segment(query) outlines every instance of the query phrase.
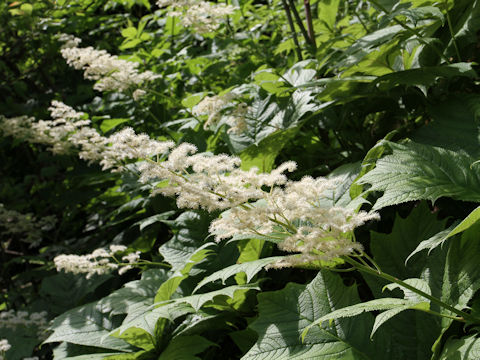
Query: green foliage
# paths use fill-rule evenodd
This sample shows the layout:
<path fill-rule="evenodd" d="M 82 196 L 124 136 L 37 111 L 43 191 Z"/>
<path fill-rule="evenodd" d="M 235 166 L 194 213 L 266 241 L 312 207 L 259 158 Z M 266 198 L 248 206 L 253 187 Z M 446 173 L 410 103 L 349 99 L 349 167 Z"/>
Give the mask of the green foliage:
<path fill-rule="evenodd" d="M 384 195 L 375 203 L 374 209 L 380 209 L 384 207 L 416 200 L 430 200 L 435 201 L 441 197 L 450 197 L 457 200 L 480 202 L 480 173 L 476 167 L 470 168 L 475 159 L 466 153 L 447 150 L 441 148 L 423 145 L 412 142 L 408 142 L 404 144 L 397 144 L 388 142 L 384 145 L 391 149 L 392 153 L 377 161 L 375 168 L 358 180 L 358 184 L 372 184 L 368 191 L 384 191 Z"/>
<path fill-rule="evenodd" d="M 339 359 L 368 359 L 367 354 L 370 348 L 365 326 L 372 322 L 369 318 L 341 319 L 335 321 L 335 325 L 329 328 L 313 328 L 302 341 L 301 336 L 304 329 L 325 314 L 349 304 L 359 301 L 355 288 L 344 286 L 340 278 L 336 275 L 321 271 L 309 285 L 289 284 L 282 290 L 275 292 L 266 292 L 259 295 L 259 318 L 250 326 L 259 334 L 259 340 L 242 359 L 287 359 L 291 358 L 308 359 L 317 357 L 334 356 Z M 273 319 L 283 319 L 277 322 Z"/>

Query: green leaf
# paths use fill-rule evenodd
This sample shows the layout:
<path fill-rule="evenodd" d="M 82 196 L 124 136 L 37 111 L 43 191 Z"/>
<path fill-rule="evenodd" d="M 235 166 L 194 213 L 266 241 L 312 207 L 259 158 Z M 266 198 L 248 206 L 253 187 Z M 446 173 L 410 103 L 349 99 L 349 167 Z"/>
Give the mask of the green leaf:
<path fill-rule="evenodd" d="M 441 148 L 418 144 L 413 142 L 408 142 L 404 144 L 387 143 L 392 150 L 392 154 L 388 155 L 377 161 L 375 169 L 369 172 L 356 182 L 360 184 L 371 184 L 369 191 L 384 191 L 384 195 L 378 199 L 374 206 L 375 210 L 405 202 L 425 199 L 435 201 L 441 197 L 450 197 L 456 200 L 473 201 L 480 202 L 480 167 L 469 168 L 475 160 L 466 153 L 447 150 Z"/>
<path fill-rule="evenodd" d="M 433 120 L 415 132 L 411 139 L 416 142 L 441 147 L 454 151 L 463 150 L 476 159 L 480 158 L 480 127 L 478 121 L 480 114 L 480 96 L 477 94 L 464 94 L 456 95 L 452 94 L 446 98 L 428 105 L 427 110 L 428 114 Z"/>
<path fill-rule="evenodd" d="M 283 75 L 283 79 L 285 79 L 292 86 L 298 87 L 303 85 L 311 81 L 316 75 L 316 71 L 312 69 L 305 69 L 305 67 L 312 63 L 312 60 L 305 60 L 297 63 L 293 66 Z"/>
<path fill-rule="evenodd" d="M 448 234 L 447 238 L 455 235 L 468 229 L 472 226 L 476 224 L 480 219 L 480 206 L 474 210 L 462 221 Z"/>
<path fill-rule="evenodd" d="M 27 15 L 31 15 L 33 11 L 33 6 L 31 4 L 27 3 L 23 3 L 20 7 L 20 9 L 23 13 L 23 14 Z"/>
<path fill-rule="evenodd" d="M 387 234 L 375 232 L 371 231 L 371 239 L 370 248 L 375 260 L 379 266 L 384 272 L 402 279 L 413 278 L 418 278 L 425 268 L 428 258 L 421 258 L 414 262 L 405 265 L 405 261 L 411 253 L 424 239 L 429 238 L 441 231 L 445 228 L 446 220 L 438 220 L 437 215 L 431 212 L 425 201 L 416 206 L 406 218 L 396 215 L 391 233 Z"/>
<path fill-rule="evenodd" d="M 474 210 L 462 221 L 460 223 L 456 222 L 449 227 L 445 230 L 440 232 L 427 240 L 421 242 L 418 246 L 409 256 L 406 261 L 407 261 L 415 254 L 425 249 L 429 249 L 429 253 L 435 248 L 440 245 L 441 245 L 449 238 L 466 230 L 472 226 L 478 223 L 480 219 L 480 206 Z"/>
<path fill-rule="evenodd" d="M 241 168 L 247 170 L 253 167 L 257 167 L 262 172 L 267 172 L 271 171 L 274 165 L 276 157 L 278 156 L 285 145 L 297 134 L 298 129 L 294 129 L 284 130 L 286 131 L 279 130 L 269 135 L 260 141 L 258 145 L 254 144 L 251 145 L 238 154 L 242 161 Z"/>
<path fill-rule="evenodd" d="M 357 198 L 353 203 L 350 194 L 350 190 L 351 186 L 360 173 L 361 165 L 358 161 L 357 163 L 351 163 L 342 165 L 331 172 L 328 176 L 328 178 L 336 178 L 338 181 L 338 186 L 334 189 L 325 191 L 326 205 L 331 206 L 355 207 L 359 202 L 363 203 L 364 199 Z"/>
<path fill-rule="evenodd" d="M 205 243 L 209 235 L 208 229 L 212 218 L 208 213 L 200 211 L 186 211 L 173 221 L 163 221 L 171 226 L 175 233 L 173 237 L 159 248 L 160 254 L 164 257 L 165 261 L 172 265 L 172 271 L 177 271 L 183 268 L 189 260 L 192 255 Z"/>
<path fill-rule="evenodd" d="M 439 19 L 443 24 L 444 20 L 444 15 L 438 7 L 430 6 L 422 6 L 424 7 L 410 8 L 403 8 L 399 7 L 398 9 L 393 11 L 385 16 L 384 20 L 390 21 L 399 16 L 404 16 L 413 23 L 414 26 L 417 26 L 418 22 L 422 20 L 429 19 Z"/>
<path fill-rule="evenodd" d="M 425 302 L 427 299 L 412 291 L 403 286 L 396 283 L 392 283 L 385 286 L 388 290 L 400 289 L 404 294 L 404 299 L 408 301 L 416 303 Z M 403 280 L 405 283 L 431 296 L 431 290 L 427 282 L 422 279 L 416 278 L 412 278 L 410 279 Z"/>
<path fill-rule="evenodd" d="M 393 39 L 405 31 L 402 26 L 399 25 L 389 26 L 389 27 L 377 30 L 359 39 L 345 51 L 342 57 L 343 59 L 334 65 L 338 68 L 346 68 L 353 69 L 358 73 L 358 68 L 353 67 L 370 54 L 373 54 L 374 50 L 380 46 L 391 41 Z"/>
<path fill-rule="evenodd" d="M 462 56 L 471 56 L 475 50 L 473 45 L 477 43 L 477 33 L 480 28 L 480 1 L 476 0 L 460 0 L 455 2 L 455 6 L 450 13 L 453 25 L 454 36 L 449 38 L 449 42 L 445 53 L 449 56 L 456 57 L 456 54 L 454 42 L 455 42 Z"/>
<path fill-rule="evenodd" d="M 246 274 L 246 283 L 250 282 L 252 278 L 266 266 L 277 261 L 281 260 L 284 256 L 279 256 L 275 257 L 271 257 L 243 263 L 239 264 L 235 264 L 218 271 L 206 277 L 198 284 L 194 290 L 195 292 L 204 285 L 210 282 L 221 279 L 223 284 L 225 284 L 225 281 L 230 277 L 242 272 Z"/>
<path fill-rule="evenodd" d="M 235 292 L 239 290 L 260 290 L 257 283 L 252 284 L 236 285 L 227 287 L 214 291 L 202 294 L 192 295 L 180 298 L 177 298 L 154 304 L 155 305 L 164 305 L 173 303 L 176 304 L 184 303 L 189 304 L 196 312 L 206 303 L 213 300 L 217 296 L 227 296 L 233 298 Z"/>
<path fill-rule="evenodd" d="M 100 126 L 101 131 L 104 133 L 106 133 L 121 124 L 131 121 L 129 118 L 117 118 L 113 119 L 107 119 L 103 120 Z"/>
<path fill-rule="evenodd" d="M 304 330 L 301 338 L 305 338 L 309 330 L 314 326 L 320 326 L 324 321 L 356 316 L 365 312 L 390 310 L 386 312 L 383 312 L 377 316 L 370 336 L 371 339 L 381 325 L 394 316 L 405 310 L 412 309 L 429 309 L 429 301 L 410 290 L 396 283 L 385 285 L 385 288 L 392 290 L 399 287 L 404 293 L 404 299 L 390 298 L 383 298 L 357 304 L 340 309 L 326 315 L 315 321 Z M 430 295 L 431 291 L 427 283 L 421 279 L 406 279 L 404 282 Z"/>
<path fill-rule="evenodd" d="M 249 284 L 245 285 L 237 285 L 224 288 L 208 293 L 183 297 L 161 302 L 153 305 L 155 306 L 162 305 L 153 309 L 152 307 L 138 314 L 135 318 L 130 318 L 128 322 L 126 320 L 117 330 L 120 334 L 132 327 L 142 329 L 154 336 L 155 325 L 159 319 L 166 319 L 170 321 L 173 321 L 179 317 L 187 314 L 194 313 L 197 311 L 206 303 L 213 300 L 216 296 L 226 296 L 232 298 L 236 291 L 249 290 L 259 290 L 258 285 L 256 284 Z"/>
<path fill-rule="evenodd" d="M 123 29 L 121 32 L 122 36 L 126 38 L 135 38 L 137 34 L 137 29 L 134 27 L 130 27 Z"/>
<path fill-rule="evenodd" d="M 397 214 L 394 221 L 392 232 L 388 234 L 371 232 L 371 238 L 370 247 L 374 260 L 383 271 L 400 279 L 419 278 L 426 282 L 431 290 L 432 295 L 441 299 L 446 255 L 445 249 L 436 249 L 429 257 L 419 257 L 405 265 L 405 260 L 421 241 L 434 235 L 445 228 L 446 220 L 437 220 L 437 214 L 431 212 L 426 202 L 423 201 L 411 211 L 407 218 L 402 218 Z M 412 359 L 423 360 L 431 357 L 432 352 L 431 348 L 442 331 L 441 318 L 419 311 L 404 311 L 400 308 L 401 313 L 397 315 L 394 310 L 380 314 L 374 326 L 376 337 L 382 335 L 391 341 L 389 345 L 391 351 L 388 359 L 397 360 Z M 363 275 L 376 298 L 389 297 L 395 294 L 386 294 L 381 291 L 388 282 L 369 275 Z M 432 303 L 430 306 L 433 311 L 440 311 L 439 306 Z M 390 320 L 377 331 L 376 327 L 384 320 Z M 425 302 L 419 305 L 426 306 Z"/>
<path fill-rule="evenodd" d="M 111 310 L 100 302 L 95 302 L 75 308 L 66 312 L 53 320 L 53 323 L 50 328 L 53 332 L 44 343 L 59 342 L 65 341 L 76 344 L 129 352 L 134 348 L 123 340 L 113 337 L 107 336 L 115 326 L 106 313 Z M 102 337 L 105 340 L 101 341 Z"/>
<path fill-rule="evenodd" d="M 388 142 L 384 140 L 381 140 L 368 151 L 361 164 L 361 169 L 357 177 L 350 187 L 350 198 L 354 199 L 361 195 L 364 191 L 364 187 L 356 181 L 361 178 L 375 167 L 377 160 L 381 158 L 386 150 Z"/>
<path fill-rule="evenodd" d="M 480 252 L 480 243 L 478 240 L 478 235 L 480 231 L 480 223 L 477 223 L 463 232 L 460 241 L 450 241 L 442 284 L 442 295 L 441 300 L 460 309 L 465 308 L 470 300 L 480 287 L 480 268 L 478 265 L 478 255 Z M 442 319 L 442 323 L 445 328 L 452 322 L 448 319 Z M 448 310 L 442 309 L 442 313 L 451 314 Z"/>
<path fill-rule="evenodd" d="M 158 358 L 158 360 L 171 360 L 175 359 L 182 360 L 199 360 L 202 359 L 194 355 L 204 351 L 211 346 L 216 346 L 216 344 L 198 335 L 192 336 L 179 336 L 174 338 L 168 345 Z"/>
<path fill-rule="evenodd" d="M 329 1 L 320 1 L 317 3 L 318 9 L 318 20 L 327 26 L 327 29 L 334 30 L 334 26 L 336 22 L 340 0 L 331 0 Z"/>
<path fill-rule="evenodd" d="M 271 96 L 261 99 L 254 100 L 248 111 L 246 118 L 247 128 L 245 132 L 240 135 L 232 134 L 228 134 L 228 141 L 231 148 L 234 153 L 238 153 L 252 145 L 260 146 L 262 140 L 271 135 L 283 137 L 292 135 L 292 133 L 286 133 L 281 131 L 299 127 L 302 123 L 302 120 L 307 113 L 312 113 L 321 109 L 329 105 L 329 103 L 319 104 L 316 102 L 312 91 L 301 90 L 297 90 L 287 99 L 280 99 L 276 103 Z M 265 144 L 269 148 L 280 149 L 284 146 L 272 146 L 273 137 L 272 140 Z"/>
<path fill-rule="evenodd" d="M 282 290 L 258 294 L 259 306 L 259 317 L 249 326 L 258 333 L 259 337 L 257 342 L 242 359 L 244 360 L 295 359 L 374 359 L 366 354 L 371 351 L 371 345 L 367 333 L 373 322 L 370 316 L 364 315 L 354 318 L 341 319 L 335 320 L 335 326 L 327 328 L 313 327 L 302 343 L 301 335 L 305 328 L 324 315 L 345 307 L 359 302 L 355 287 L 346 287 L 339 276 L 322 270 L 309 285 L 302 285 L 290 283 Z M 386 350 L 379 345 L 376 359 L 381 358 L 382 351 Z"/>
<path fill-rule="evenodd" d="M 168 211 L 163 213 L 150 216 L 139 221 L 132 225 L 134 226 L 138 225 L 140 230 L 141 231 L 142 231 L 147 227 L 158 222 L 163 222 L 163 220 L 166 220 L 172 215 L 176 213 L 173 211 Z"/>
<path fill-rule="evenodd" d="M 60 314 L 68 310 L 85 302 L 88 295 L 92 293 L 101 285 L 111 278 L 111 275 L 94 276 L 87 280 L 83 274 L 75 274 L 62 272 L 55 275 L 46 277 L 43 280 L 39 291 L 41 298 L 39 303 L 42 310 L 47 310 L 51 313 L 56 314 Z"/>
<path fill-rule="evenodd" d="M 165 270 L 151 269 L 142 273 L 142 278 L 125 284 L 122 288 L 113 292 L 106 297 L 100 300 L 100 303 L 110 309 L 112 315 L 123 314 L 127 314 L 130 316 L 149 307 L 153 304 L 153 300 L 160 286 L 168 279 L 168 275 Z"/>
<path fill-rule="evenodd" d="M 37 330 L 39 329 L 31 327 L 30 329 L 25 329 L 25 327 L 21 326 L 14 328 L 14 329 L 6 327 L 0 323 L 0 339 L 7 339 L 11 347 L 6 353 L 5 359 L 19 360 L 31 356 L 35 348 L 41 341 L 38 337 Z"/>
<path fill-rule="evenodd" d="M 193 94 L 189 96 L 188 96 L 181 101 L 182 105 L 186 108 L 192 108 L 200 102 L 204 96 L 204 93 L 202 92 L 200 93 Z"/>
<path fill-rule="evenodd" d="M 378 77 L 372 84 L 372 86 L 378 85 L 381 92 L 382 91 L 387 91 L 387 89 L 400 85 L 407 85 L 411 86 L 418 85 L 422 85 L 428 87 L 434 85 L 439 78 L 450 78 L 459 76 L 463 76 L 471 78 L 476 78 L 476 73 L 473 69 L 471 63 L 457 63 L 439 66 L 424 67 L 395 72 Z"/>
<path fill-rule="evenodd" d="M 396 315 L 401 311 L 412 308 L 419 303 L 417 303 L 403 299 L 393 298 L 381 298 L 349 306 L 332 312 L 321 317 L 305 328 L 302 334 L 302 339 L 304 339 L 312 328 L 317 326 L 321 326 L 323 322 L 352 317 L 359 315 L 366 312 L 377 311 L 390 310 L 392 309 L 397 310 Z M 391 316 L 381 316 L 375 323 L 370 336 L 372 338 L 377 329 L 387 320 L 391 318 Z M 382 312 L 377 318 L 383 314 Z"/>
<path fill-rule="evenodd" d="M 437 360 L 476 360 L 480 358 L 480 339 L 475 335 L 470 336 L 459 339 L 450 338 L 444 346 L 440 356 Z"/>
<path fill-rule="evenodd" d="M 407 258 L 405 262 L 407 264 L 411 257 L 423 250 L 428 249 L 428 255 L 434 249 L 438 246 L 442 245 L 447 239 L 452 231 L 456 226 L 459 222 L 456 222 L 446 229 L 421 242 L 415 249 Z"/>

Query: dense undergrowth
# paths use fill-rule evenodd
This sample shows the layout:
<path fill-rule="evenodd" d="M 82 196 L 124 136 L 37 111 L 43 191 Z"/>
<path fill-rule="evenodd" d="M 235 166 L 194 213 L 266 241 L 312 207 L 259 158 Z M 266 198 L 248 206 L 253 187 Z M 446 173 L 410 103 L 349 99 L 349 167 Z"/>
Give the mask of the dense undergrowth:
<path fill-rule="evenodd" d="M 478 63 L 480 52 L 480 0 L 313 0 L 304 2 L 289 0 L 206 2 L 195 0 L 66 0 L 10 1 L 0 2 L 0 258 L 0 359 L 26 359 L 271 359 L 472 360 L 480 358 L 480 268 L 477 261 L 480 255 L 480 153 Z"/>

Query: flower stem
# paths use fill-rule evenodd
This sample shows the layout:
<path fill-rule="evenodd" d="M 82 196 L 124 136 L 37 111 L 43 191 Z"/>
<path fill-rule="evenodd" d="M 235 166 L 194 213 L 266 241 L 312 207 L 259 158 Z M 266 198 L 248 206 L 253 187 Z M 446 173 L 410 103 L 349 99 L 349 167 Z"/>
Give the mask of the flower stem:
<path fill-rule="evenodd" d="M 373 269 L 368 266 L 366 266 L 355 260 L 349 257 L 344 257 L 344 260 L 356 268 L 360 271 L 386 280 L 397 284 L 419 295 L 444 308 L 458 315 L 461 318 L 454 318 L 460 321 L 468 320 L 475 323 L 480 321 L 475 317 L 446 303 L 435 297 L 418 289 L 399 279 L 391 275 L 379 270 Z"/>

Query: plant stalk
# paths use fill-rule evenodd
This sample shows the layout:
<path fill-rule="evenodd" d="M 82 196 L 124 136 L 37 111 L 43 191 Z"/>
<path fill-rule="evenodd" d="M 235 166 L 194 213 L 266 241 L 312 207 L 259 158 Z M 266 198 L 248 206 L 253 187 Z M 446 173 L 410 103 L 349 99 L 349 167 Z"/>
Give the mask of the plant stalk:
<path fill-rule="evenodd" d="M 299 61 L 303 60 L 301 49 L 299 44 L 298 39 L 293 22 L 293 20 L 290 11 L 289 6 L 286 1 L 287 0 L 282 0 L 282 2 L 287 18 L 292 34 L 293 39 L 296 49 L 297 54 Z"/>
<path fill-rule="evenodd" d="M 305 27 L 296 8 L 293 0 L 288 0 L 290 7 L 291 10 L 293 14 L 297 24 L 299 26 L 300 30 L 301 31 L 306 43 L 309 44 L 310 44 L 310 39 L 306 29 L 305 28 Z"/>
<path fill-rule="evenodd" d="M 305 13 L 307 24 L 308 33 L 310 40 L 310 42 L 313 48 L 314 52 L 315 52 L 317 48 L 316 43 L 315 34 L 313 26 L 312 15 L 311 11 L 310 0 L 304 0 L 304 5 Z"/>

